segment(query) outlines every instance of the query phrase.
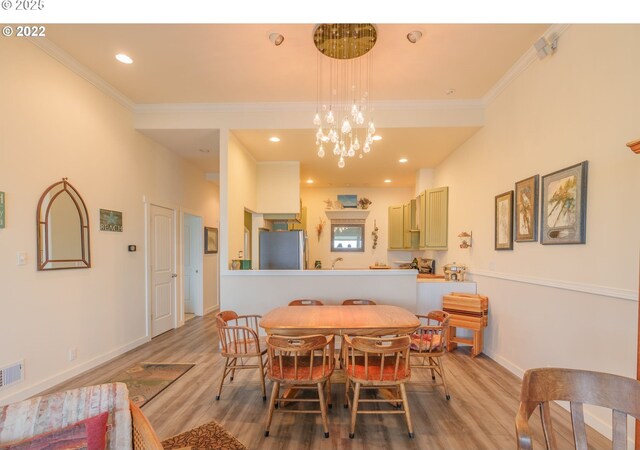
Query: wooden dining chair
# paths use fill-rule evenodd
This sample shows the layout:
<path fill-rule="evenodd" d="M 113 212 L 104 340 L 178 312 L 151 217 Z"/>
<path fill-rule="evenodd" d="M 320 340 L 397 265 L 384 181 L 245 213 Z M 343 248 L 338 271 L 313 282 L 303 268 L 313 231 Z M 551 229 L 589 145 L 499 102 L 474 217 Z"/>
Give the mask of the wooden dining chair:
<path fill-rule="evenodd" d="M 582 370 L 557 368 L 537 368 L 525 371 L 522 383 L 519 409 L 516 418 L 516 426 L 517 444 L 519 449 L 532 449 L 532 434 L 528 422 L 529 418 L 539 405 L 546 449 L 553 450 L 558 448 L 553 429 L 549 401 L 569 401 L 573 427 L 574 445 L 577 450 L 587 450 L 587 436 L 583 408 L 583 403 L 612 409 L 612 448 L 616 450 L 627 449 L 627 415 L 640 419 L 640 382 L 634 379 L 612 374 Z"/>
<path fill-rule="evenodd" d="M 307 299 L 296 299 L 298 300 L 293 300 L 289 302 L 288 306 L 323 306 L 323 302 L 319 300 Z"/>
<path fill-rule="evenodd" d="M 376 305 L 376 302 L 372 300 L 366 299 L 347 299 L 343 300 L 342 305 Z"/>
<path fill-rule="evenodd" d="M 334 370 L 334 336 L 314 335 L 292 337 L 288 336 L 269 335 L 267 339 L 268 356 L 267 375 L 273 382 L 273 386 L 264 435 L 268 436 L 273 415 L 276 410 L 276 405 L 284 405 L 291 402 L 318 402 L 320 410 L 278 408 L 276 412 L 305 413 L 321 413 L 324 435 L 325 439 L 329 437 L 327 414 L 328 400 L 331 396 L 330 378 Z M 317 389 L 318 399 L 298 398 L 284 395 L 280 397 L 280 388 L 292 390 Z"/>
<path fill-rule="evenodd" d="M 438 375 L 444 388 L 446 400 L 450 400 L 450 396 L 446 381 L 443 356 L 446 350 L 450 315 L 446 312 L 438 310 L 434 310 L 425 315 L 415 315 L 421 321 L 421 326 L 411 335 L 410 356 L 412 369 L 430 369 L 432 380 L 436 381 L 436 375 Z"/>
<path fill-rule="evenodd" d="M 411 374 L 409 353 L 410 337 L 406 335 L 395 337 L 366 337 L 345 335 L 343 340 L 346 344 L 345 357 L 345 374 L 346 378 L 345 397 L 345 407 L 351 407 L 351 420 L 349 437 L 354 439 L 357 414 L 404 414 L 408 429 L 409 437 L 414 437 L 412 424 L 405 386 L 405 382 L 409 380 Z M 392 394 L 385 398 L 361 399 L 361 393 L 362 389 L 385 389 L 384 394 L 388 388 L 395 388 L 395 396 Z M 401 408 L 369 410 L 359 410 L 360 403 L 390 403 Z M 353 400 L 349 395 L 353 390 Z"/>
<path fill-rule="evenodd" d="M 266 371 L 266 344 L 265 339 L 259 336 L 258 320 L 262 316 L 256 315 L 238 315 L 233 311 L 222 311 L 215 315 L 222 351 L 222 355 L 225 359 L 225 364 L 217 393 L 216 400 L 220 399 L 221 392 L 226 378 L 230 375 L 230 381 L 233 381 L 236 370 L 245 369 L 259 369 L 263 400 L 266 401 L 265 375 Z M 257 357 L 257 363 L 249 364 L 247 360 L 251 360 Z"/>

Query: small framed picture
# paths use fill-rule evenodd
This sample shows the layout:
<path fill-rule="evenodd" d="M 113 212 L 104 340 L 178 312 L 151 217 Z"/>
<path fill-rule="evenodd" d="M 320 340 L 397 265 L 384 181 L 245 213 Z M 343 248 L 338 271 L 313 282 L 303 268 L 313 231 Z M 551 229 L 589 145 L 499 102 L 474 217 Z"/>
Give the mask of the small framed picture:
<path fill-rule="evenodd" d="M 344 208 L 357 208 L 358 205 L 357 200 L 358 202 L 357 195 L 337 195 L 337 198 Z"/>
<path fill-rule="evenodd" d="M 204 253 L 207 254 L 218 253 L 218 229 L 210 227 L 205 227 L 204 232 Z"/>
<path fill-rule="evenodd" d="M 538 197 L 539 176 L 536 175 L 517 182 L 515 186 L 515 242 L 537 242 L 538 218 Z"/>
<path fill-rule="evenodd" d="M 588 160 L 549 174 L 542 177 L 541 202 L 541 219 L 542 223 L 540 240 L 541 244 L 584 244 L 586 240 L 587 175 Z"/>
<path fill-rule="evenodd" d="M 513 204 L 514 190 L 495 196 L 495 250 L 513 250 Z"/>

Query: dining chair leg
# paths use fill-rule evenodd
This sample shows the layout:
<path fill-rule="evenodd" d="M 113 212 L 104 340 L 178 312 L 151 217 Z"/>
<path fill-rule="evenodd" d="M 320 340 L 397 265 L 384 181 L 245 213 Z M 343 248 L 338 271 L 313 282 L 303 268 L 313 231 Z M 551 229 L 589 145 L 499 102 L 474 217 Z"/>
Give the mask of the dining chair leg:
<path fill-rule="evenodd" d="M 349 406 L 349 398 L 350 382 L 349 378 L 346 378 L 345 383 L 345 391 L 344 404 L 344 408 L 348 408 Z"/>
<path fill-rule="evenodd" d="M 227 357 L 225 361 L 225 365 L 223 369 L 223 373 L 220 381 L 218 391 L 216 396 L 216 400 L 219 400 L 224 382 L 225 379 L 228 374 L 228 370 L 229 358 Z"/>
<path fill-rule="evenodd" d="M 263 397 L 263 401 L 266 401 L 267 398 L 266 395 L 265 376 L 264 363 L 262 355 L 260 355 L 259 357 L 258 355 L 260 370 L 260 376 L 261 386 Z"/>
<path fill-rule="evenodd" d="M 327 417 L 327 405 L 326 400 L 324 394 L 324 386 L 325 382 L 318 382 L 317 384 L 319 400 L 322 419 L 324 433 L 324 437 L 327 438 L 329 437 L 329 431 Z"/>
<path fill-rule="evenodd" d="M 330 378 L 326 380 L 327 386 L 327 402 L 328 408 L 332 409 L 332 403 L 331 386 L 331 382 Z"/>
<path fill-rule="evenodd" d="M 400 388 L 402 399 L 403 404 L 405 412 L 405 417 L 407 424 L 409 432 L 409 438 L 413 438 L 414 436 L 409 406 L 406 393 L 405 384 L 401 382 Z"/>
<path fill-rule="evenodd" d="M 360 383 L 355 383 L 354 396 L 352 405 L 351 418 L 351 422 L 350 429 L 349 438 L 353 439 L 355 435 L 355 427 L 357 415 L 359 398 L 360 394 Z"/>
<path fill-rule="evenodd" d="M 438 362 L 439 372 L 442 379 L 443 384 L 445 392 L 446 399 L 450 401 L 450 396 L 448 388 L 446 381 L 445 374 L 444 363 L 443 358 L 439 358 Z"/>
<path fill-rule="evenodd" d="M 269 432 L 275 406 L 276 401 L 279 395 L 279 389 L 280 383 L 274 380 L 273 385 L 271 399 L 269 404 L 269 408 L 268 413 L 265 429 L 264 436 L 267 437 L 269 436 Z"/>
<path fill-rule="evenodd" d="M 237 357 L 232 359 L 232 365 L 230 381 L 233 381 L 235 376 L 235 369 L 237 362 Z"/>

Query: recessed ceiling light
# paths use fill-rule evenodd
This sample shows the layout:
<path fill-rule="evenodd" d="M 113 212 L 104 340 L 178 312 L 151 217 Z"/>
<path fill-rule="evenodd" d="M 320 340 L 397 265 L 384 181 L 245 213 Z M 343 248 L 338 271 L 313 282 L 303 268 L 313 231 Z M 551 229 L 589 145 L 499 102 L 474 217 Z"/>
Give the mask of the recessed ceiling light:
<path fill-rule="evenodd" d="M 273 136 L 275 137 L 271 137 L 268 139 L 272 142 L 280 142 L 280 138 Z"/>
<path fill-rule="evenodd" d="M 307 179 L 306 182 L 308 184 L 313 184 L 314 182 L 315 181 L 311 179 Z"/>
<path fill-rule="evenodd" d="M 132 64 L 133 62 L 132 57 L 131 59 L 128 55 L 121 53 L 115 56 L 116 59 L 121 62 L 125 64 Z"/>
<path fill-rule="evenodd" d="M 379 135 L 374 135 L 372 138 L 372 140 L 377 141 L 381 140 L 383 138 Z"/>
<path fill-rule="evenodd" d="M 386 179 L 385 178 L 384 183 L 390 183 L 393 181 L 390 179 Z"/>
<path fill-rule="evenodd" d="M 404 163 L 408 162 L 408 159 L 406 158 L 401 158 L 400 160 L 399 158 L 399 163 Z"/>

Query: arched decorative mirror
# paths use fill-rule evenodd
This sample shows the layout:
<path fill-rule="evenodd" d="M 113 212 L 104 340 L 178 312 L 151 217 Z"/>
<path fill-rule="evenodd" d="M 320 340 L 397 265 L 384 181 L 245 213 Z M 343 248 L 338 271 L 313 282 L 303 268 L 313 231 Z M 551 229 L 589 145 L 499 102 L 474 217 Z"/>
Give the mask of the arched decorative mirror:
<path fill-rule="evenodd" d="M 89 219 L 87 210 L 83 200 L 75 188 L 68 183 L 67 178 L 63 178 L 62 181 L 53 184 L 43 193 L 38 204 L 37 215 L 37 262 L 38 270 L 72 269 L 91 267 L 90 258 L 89 233 Z"/>

